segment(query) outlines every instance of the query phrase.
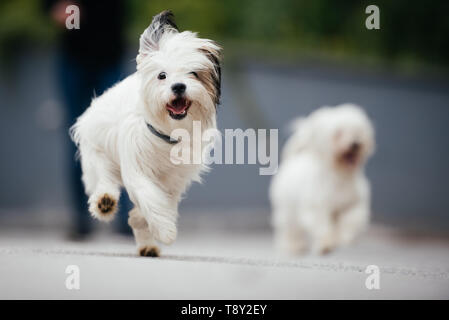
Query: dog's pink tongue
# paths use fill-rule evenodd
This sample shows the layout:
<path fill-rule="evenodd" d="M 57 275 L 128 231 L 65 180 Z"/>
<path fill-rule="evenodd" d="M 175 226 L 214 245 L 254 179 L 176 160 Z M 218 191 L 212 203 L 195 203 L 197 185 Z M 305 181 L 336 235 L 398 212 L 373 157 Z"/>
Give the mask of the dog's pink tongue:
<path fill-rule="evenodd" d="M 185 99 L 174 100 L 170 105 L 167 105 L 167 108 L 172 112 L 175 114 L 179 114 L 183 113 L 186 109 L 187 108 L 187 104 Z"/>

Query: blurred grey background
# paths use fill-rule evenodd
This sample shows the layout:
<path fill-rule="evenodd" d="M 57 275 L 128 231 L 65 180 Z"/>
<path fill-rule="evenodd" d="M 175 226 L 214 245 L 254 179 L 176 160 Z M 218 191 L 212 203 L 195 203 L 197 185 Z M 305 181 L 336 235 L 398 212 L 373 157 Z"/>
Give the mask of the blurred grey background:
<path fill-rule="evenodd" d="M 224 9 L 221 3 L 201 1 L 193 8 L 184 1 L 168 4 L 158 1 L 143 2 L 133 1 L 129 5 L 127 19 L 128 46 L 125 55 L 123 76 L 134 72 L 138 36 L 155 13 L 168 6 L 175 12 L 181 29 L 192 29 L 221 42 L 224 47 L 222 104 L 218 111 L 219 128 L 278 128 L 281 147 L 288 135 L 287 124 L 295 117 L 302 116 L 321 106 L 352 102 L 364 107 L 374 122 L 377 134 L 377 152 L 368 165 L 367 172 L 372 183 L 374 220 L 400 224 L 413 224 L 420 227 L 436 226 L 445 231 L 449 223 L 449 147 L 449 85 L 447 68 L 448 26 L 436 18 L 448 7 L 440 0 L 431 9 L 407 8 L 404 1 L 393 4 L 381 0 L 381 31 L 365 30 L 365 1 L 352 1 L 338 7 L 330 1 L 318 1 L 316 5 L 299 2 L 283 1 L 281 6 L 262 1 L 240 5 L 234 0 Z M 65 160 L 67 145 L 63 125 L 66 112 L 58 91 L 55 62 L 58 54 L 53 28 L 34 1 L 4 1 L 0 7 L 2 32 L 0 36 L 1 53 L 0 88 L 0 220 L 7 221 L 12 217 L 24 221 L 48 216 L 49 221 L 61 219 L 70 211 Z M 179 210 L 189 215 L 199 212 L 209 215 L 226 215 L 232 212 L 268 223 L 269 205 L 267 194 L 270 177 L 258 175 L 259 165 L 213 165 L 213 170 L 205 176 L 204 184 L 192 186 Z M 411 15 L 423 23 L 418 27 L 409 21 Z M 275 31 L 268 31 L 267 23 L 274 26 Z M 203 18 L 193 19 L 194 14 Z"/>
<path fill-rule="evenodd" d="M 367 173 L 372 182 L 374 218 L 418 220 L 422 223 L 448 222 L 449 212 L 448 182 L 449 178 L 449 83 L 430 77 L 409 78 L 386 71 L 373 73 L 342 67 L 324 67 L 315 63 L 289 64 L 269 64 L 252 60 L 242 62 L 243 67 L 237 71 L 229 71 L 224 61 L 223 100 L 218 112 L 219 128 L 247 128 L 262 125 L 256 120 L 261 118 L 268 128 L 279 128 L 281 147 L 288 134 L 286 127 L 292 118 L 306 114 L 320 106 L 351 102 L 358 103 L 365 108 L 375 124 L 377 135 L 377 152 L 368 165 Z M 0 75 L 1 112 L 0 123 L 0 148 L 2 153 L 0 171 L 0 207 L 6 211 L 10 209 L 26 212 L 34 210 L 66 209 L 68 202 L 66 176 L 62 159 L 66 147 L 62 125 L 64 110 L 58 99 L 52 69 L 53 51 L 23 53 L 13 75 Z M 264 215 L 270 210 L 267 195 L 270 176 L 259 176 L 259 165 L 224 165 L 213 165 L 213 170 L 205 176 L 204 184 L 192 186 L 180 209 L 207 211 L 208 207 L 230 210 L 247 210 Z M 246 96 L 251 96 L 256 107 L 249 111 L 241 104 Z M 237 87 L 232 85 L 233 77 L 244 78 L 245 87 Z M 135 64 L 128 62 L 128 71 L 132 72 Z M 216 210 L 210 210 L 210 214 L 215 214 Z"/>

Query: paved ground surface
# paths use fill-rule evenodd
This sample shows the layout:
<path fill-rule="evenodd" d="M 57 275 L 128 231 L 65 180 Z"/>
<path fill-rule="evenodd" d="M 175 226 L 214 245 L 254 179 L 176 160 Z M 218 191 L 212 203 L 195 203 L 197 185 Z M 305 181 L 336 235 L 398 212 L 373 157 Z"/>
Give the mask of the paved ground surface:
<path fill-rule="evenodd" d="M 382 299 L 449 298 L 449 238 L 410 235 L 383 227 L 374 227 L 353 246 L 324 257 L 308 256 L 300 258 L 280 258 L 273 252 L 269 231 L 261 231 L 245 234 L 239 231 L 216 231 L 201 227 L 182 229 L 178 240 L 172 247 L 164 247 L 161 258 L 141 258 L 136 256 L 132 239 L 111 234 L 103 230 L 87 242 L 69 242 L 61 233 L 32 229 L 0 231 L 0 299 L 30 298 L 35 299 L 47 298 L 78 299 L 84 298 L 165 299 L 301 299 L 327 298 Z M 365 267 L 372 264 L 378 265 L 381 271 L 380 280 L 380 290 L 367 290 L 365 286 Z M 67 290 L 65 286 L 66 277 L 65 270 L 68 265 L 77 265 L 80 269 L 80 290 Z"/>

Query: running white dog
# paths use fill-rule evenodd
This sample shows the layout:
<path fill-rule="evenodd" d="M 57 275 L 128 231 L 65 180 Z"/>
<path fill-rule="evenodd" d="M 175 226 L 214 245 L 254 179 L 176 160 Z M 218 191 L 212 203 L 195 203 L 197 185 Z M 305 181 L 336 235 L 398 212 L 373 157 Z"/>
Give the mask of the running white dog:
<path fill-rule="evenodd" d="M 220 96 L 220 82 L 219 47 L 211 40 L 198 38 L 196 34 L 188 31 L 179 32 L 170 11 L 165 11 L 156 16 L 140 38 L 140 46 L 137 58 L 137 71 L 92 101 L 91 105 L 71 129 L 72 136 L 79 149 L 86 192 L 89 196 L 89 210 L 94 217 L 106 221 L 111 220 L 116 212 L 121 186 L 125 187 L 135 207 L 130 212 L 129 223 L 133 230 L 140 255 L 145 256 L 159 256 L 156 240 L 169 244 L 175 240 L 177 233 L 177 207 L 182 195 L 192 181 L 199 181 L 201 172 L 207 168 L 201 164 L 176 164 L 171 161 L 170 152 L 174 144 L 193 153 L 191 140 L 181 141 L 173 137 L 173 129 L 185 129 L 192 136 L 193 121 L 200 121 L 202 130 L 216 129 L 216 110 Z M 208 147 L 206 143 L 199 142 L 202 148 Z"/>
<path fill-rule="evenodd" d="M 326 253 L 339 246 L 347 244 L 367 226 L 370 213 L 370 185 L 364 173 L 364 166 L 366 159 L 374 153 L 374 130 L 367 116 L 358 106 L 346 104 L 335 107 L 324 107 L 313 112 L 307 118 L 295 120 L 295 131 L 287 142 L 282 154 L 283 159 L 277 175 L 273 179 L 270 194 L 273 210 L 273 224 L 275 231 L 275 242 L 278 249 L 288 253 L 301 253 L 309 247 L 309 242 L 315 253 Z"/>

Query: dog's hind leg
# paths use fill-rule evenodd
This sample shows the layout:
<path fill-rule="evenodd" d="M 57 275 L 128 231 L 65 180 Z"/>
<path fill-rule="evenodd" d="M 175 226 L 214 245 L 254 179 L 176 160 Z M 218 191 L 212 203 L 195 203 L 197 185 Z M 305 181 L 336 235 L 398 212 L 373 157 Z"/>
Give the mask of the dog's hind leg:
<path fill-rule="evenodd" d="M 86 192 L 89 196 L 88 204 L 90 213 L 96 218 L 103 221 L 108 221 L 112 220 L 117 210 L 118 202 L 120 194 L 120 182 L 118 172 L 118 168 L 103 154 L 95 150 L 91 150 L 81 149 L 81 160 L 83 172 L 83 181 L 85 185 Z"/>
<path fill-rule="evenodd" d="M 156 242 L 154 238 L 149 229 L 148 223 L 137 207 L 135 207 L 129 212 L 129 216 L 128 223 L 132 229 L 136 242 L 139 255 L 142 256 L 159 257 L 159 249 L 156 245 Z"/>
<path fill-rule="evenodd" d="M 369 204 L 365 202 L 359 202 L 359 203 L 345 212 L 344 212 L 339 216 L 339 220 L 337 222 L 338 240 L 339 244 L 345 246 L 352 242 L 361 232 L 367 228 L 369 220 Z"/>

